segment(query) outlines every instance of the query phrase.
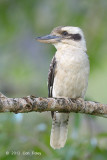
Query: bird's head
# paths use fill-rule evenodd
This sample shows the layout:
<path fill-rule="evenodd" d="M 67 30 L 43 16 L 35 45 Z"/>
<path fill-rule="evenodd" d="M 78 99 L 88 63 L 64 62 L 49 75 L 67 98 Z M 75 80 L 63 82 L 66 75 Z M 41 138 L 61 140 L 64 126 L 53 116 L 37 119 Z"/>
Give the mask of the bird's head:
<path fill-rule="evenodd" d="M 86 51 L 86 44 L 83 32 L 82 31 L 79 27 L 65 26 L 60 26 L 55 28 L 54 28 L 50 34 L 45 36 L 39 37 L 36 38 L 37 41 L 44 43 L 52 43 L 57 49 L 62 47 L 65 46 L 73 46 L 79 48 L 81 48 Z"/>

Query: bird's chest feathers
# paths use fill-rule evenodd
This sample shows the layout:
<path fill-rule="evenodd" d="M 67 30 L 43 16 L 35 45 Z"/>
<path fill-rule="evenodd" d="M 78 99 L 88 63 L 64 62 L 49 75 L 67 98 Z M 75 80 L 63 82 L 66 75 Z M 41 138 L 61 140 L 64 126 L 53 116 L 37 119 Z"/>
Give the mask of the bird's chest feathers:
<path fill-rule="evenodd" d="M 80 97 L 83 97 L 84 96 L 88 81 L 89 67 L 88 58 L 86 54 L 85 53 L 73 52 L 59 53 L 61 52 L 57 53 L 56 54 L 56 59 L 57 63 L 56 68 L 56 73 L 54 81 L 54 89 L 56 96 L 65 96 L 74 98 L 82 96 Z"/>
<path fill-rule="evenodd" d="M 80 53 L 76 53 L 68 52 L 69 53 L 64 53 L 60 54 L 62 53 L 56 54 L 57 67 L 56 68 L 57 72 L 59 72 L 63 74 L 64 73 L 65 75 L 74 74 L 75 77 L 75 74 L 77 74 L 81 71 L 82 72 L 83 70 L 83 73 L 87 64 L 87 60 L 88 60 L 87 56 L 84 52 L 84 54 Z M 72 75 L 70 75 L 72 76 L 74 76 Z"/>

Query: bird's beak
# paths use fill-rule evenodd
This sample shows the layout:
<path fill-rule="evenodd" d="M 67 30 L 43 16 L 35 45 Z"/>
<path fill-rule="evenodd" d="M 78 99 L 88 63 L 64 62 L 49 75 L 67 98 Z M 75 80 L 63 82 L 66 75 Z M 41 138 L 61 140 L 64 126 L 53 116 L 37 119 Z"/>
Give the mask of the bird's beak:
<path fill-rule="evenodd" d="M 35 39 L 40 42 L 45 43 L 56 43 L 60 41 L 61 39 L 61 37 L 59 36 L 57 36 L 49 34 L 49 35 L 44 36 L 40 37 L 36 37 Z"/>

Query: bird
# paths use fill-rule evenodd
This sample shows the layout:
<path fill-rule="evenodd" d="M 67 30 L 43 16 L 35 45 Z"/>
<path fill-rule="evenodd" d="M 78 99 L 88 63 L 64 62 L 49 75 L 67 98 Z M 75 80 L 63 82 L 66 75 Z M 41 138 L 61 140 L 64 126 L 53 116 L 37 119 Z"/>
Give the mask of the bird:
<path fill-rule="evenodd" d="M 48 75 L 48 97 L 65 98 L 73 98 L 75 99 L 80 98 L 84 99 L 86 91 L 88 84 L 88 80 L 90 69 L 89 59 L 87 53 L 86 42 L 85 40 L 83 31 L 79 27 L 67 26 L 59 26 L 55 28 L 54 28 L 51 33 L 45 36 L 37 37 L 36 40 L 43 43 L 49 43 L 55 46 L 56 50 L 56 52 L 51 62 Z M 63 148 L 66 142 L 68 130 L 69 113 L 65 113 L 53 112 L 51 113 L 52 117 L 52 126 L 50 138 L 50 146 L 54 149 L 58 149 Z"/>

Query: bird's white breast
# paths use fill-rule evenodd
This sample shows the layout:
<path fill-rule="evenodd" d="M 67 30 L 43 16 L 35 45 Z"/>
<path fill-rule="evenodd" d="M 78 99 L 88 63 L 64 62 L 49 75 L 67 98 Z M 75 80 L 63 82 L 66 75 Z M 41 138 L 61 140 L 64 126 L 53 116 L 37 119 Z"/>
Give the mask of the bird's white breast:
<path fill-rule="evenodd" d="M 53 97 L 68 97 L 73 98 L 84 97 L 87 87 L 88 83 L 89 67 L 89 63 L 87 54 L 82 50 L 80 49 L 73 49 L 71 50 L 61 50 L 57 51 L 55 56 L 56 58 L 56 72 L 54 80 L 53 89 Z"/>

